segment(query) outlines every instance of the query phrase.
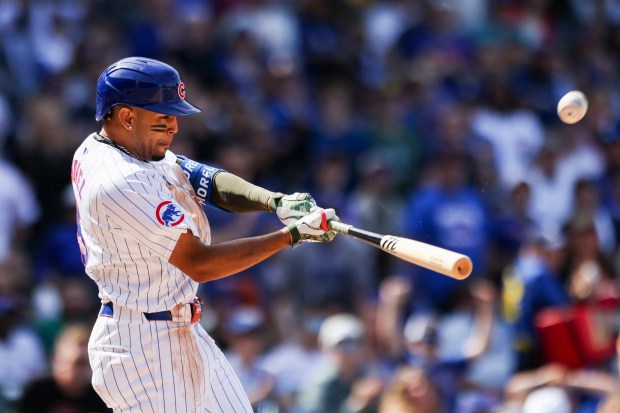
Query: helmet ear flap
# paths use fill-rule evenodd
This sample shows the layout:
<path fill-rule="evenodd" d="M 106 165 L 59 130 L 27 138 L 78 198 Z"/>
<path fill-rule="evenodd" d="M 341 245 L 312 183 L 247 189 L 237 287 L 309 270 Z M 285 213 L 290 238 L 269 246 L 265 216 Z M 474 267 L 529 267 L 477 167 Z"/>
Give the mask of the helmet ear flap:
<path fill-rule="evenodd" d="M 113 115 L 112 111 L 114 107 L 121 105 L 129 106 L 130 97 L 123 93 L 116 85 L 117 82 L 108 75 L 111 68 L 113 69 L 117 64 L 109 66 L 100 76 L 97 83 L 96 100 L 96 120 L 99 121 L 103 119 L 107 119 Z M 136 103 L 137 106 L 140 103 Z"/>
<path fill-rule="evenodd" d="M 130 105 L 118 104 L 114 105 L 107 110 L 107 112 L 101 118 L 101 120 L 106 121 L 112 120 L 113 118 L 118 112 L 121 108 L 130 108 Z"/>

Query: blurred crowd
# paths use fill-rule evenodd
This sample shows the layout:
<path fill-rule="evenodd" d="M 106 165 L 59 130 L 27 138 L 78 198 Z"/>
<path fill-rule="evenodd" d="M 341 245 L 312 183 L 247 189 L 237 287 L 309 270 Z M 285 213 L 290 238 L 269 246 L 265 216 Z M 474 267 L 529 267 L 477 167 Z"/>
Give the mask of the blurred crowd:
<path fill-rule="evenodd" d="M 130 55 L 156 58 L 177 67 L 185 83 L 188 99 L 204 112 L 180 120 L 172 151 L 225 169 L 274 192 L 310 192 L 321 206 L 334 208 L 343 221 L 374 232 L 406 236 L 469 255 L 475 267 L 467 281 L 457 281 L 401 261 L 342 235 L 329 244 L 307 245 L 283 253 L 238 275 L 201 286 L 200 294 L 206 304 L 202 323 L 228 355 L 258 413 L 607 413 L 620 411 L 620 380 L 618 368 L 620 237 L 620 2 L 611 0 L 138 0 L 129 2 L 94 0 L 0 0 L 0 413 L 106 411 L 90 387 L 85 345 L 100 305 L 94 283 L 85 275 L 76 239 L 75 207 L 70 186 L 70 161 L 79 142 L 101 126 L 94 121 L 96 78 L 109 64 Z M 229 214 L 215 209 L 209 213 L 214 242 L 260 234 L 280 226 L 271 214 Z M 577 88 L 589 99 L 589 112 L 581 122 L 567 126 L 555 115 L 558 98 Z"/>

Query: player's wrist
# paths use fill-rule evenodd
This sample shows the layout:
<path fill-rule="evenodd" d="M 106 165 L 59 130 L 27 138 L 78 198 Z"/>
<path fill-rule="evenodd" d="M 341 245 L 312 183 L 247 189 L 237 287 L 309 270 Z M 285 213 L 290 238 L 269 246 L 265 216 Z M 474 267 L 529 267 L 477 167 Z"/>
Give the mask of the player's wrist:
<path fill-rule="evenodd" d="M 291 246 L 294 248 L 299 245 L 300 245 L 302 241 L 302 237 L 300 232 L 296 224 L 291 224 L 283 228 L 289 233 L 291 240 Z"/>
<path fill-rule="evenodd" d="M 295 248 L 303 242 L 302 236 L 301 235 L 298 229 L 295 224 L 290 224 L 290 225 L 283 227 L 280 232 L 285 233 L 289 238 L 289 243 L 293 249 L 294 248 Z"/>
<path fill-rule="evenodd" d="M 276 212 L 281 200 L 285 195 L 284 193 L 277 192 L 275 193 L 274 193 L 268 198 L 267 205 L 270 212 Z"/>

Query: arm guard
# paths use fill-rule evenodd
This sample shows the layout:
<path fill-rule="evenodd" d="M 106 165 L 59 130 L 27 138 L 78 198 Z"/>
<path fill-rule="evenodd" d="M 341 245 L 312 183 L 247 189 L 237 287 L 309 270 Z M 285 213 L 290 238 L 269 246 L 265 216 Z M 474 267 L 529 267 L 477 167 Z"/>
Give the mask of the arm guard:
<path fill-rule="evenodd" d="M 208 205 L 231 212 L 254 212 L 267 211 L 272 212 L 276 209 L 271 207 L 274 202 L 274 196 L 279 195 L 248 182 L 237 176 L 218 168 L 214 168 L 197 162 L 183 156 L 177 156 L 177 162 L 183 170 L 204 208 Z"/>

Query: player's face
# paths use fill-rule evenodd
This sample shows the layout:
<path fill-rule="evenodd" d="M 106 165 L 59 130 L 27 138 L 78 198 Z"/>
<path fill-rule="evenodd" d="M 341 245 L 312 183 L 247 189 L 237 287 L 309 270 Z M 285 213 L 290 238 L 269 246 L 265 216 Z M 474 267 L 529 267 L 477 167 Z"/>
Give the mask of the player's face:
<path fill-rule="evenodd" d="M 135 126 L 132 127 L 132 140 L 135 144 L 136 155 L 146 160 L 158 161 L 163 159 L 173 140 L 174 135 L 178 132 L 177 117 L 153 112 L 135 107 Z"/>

